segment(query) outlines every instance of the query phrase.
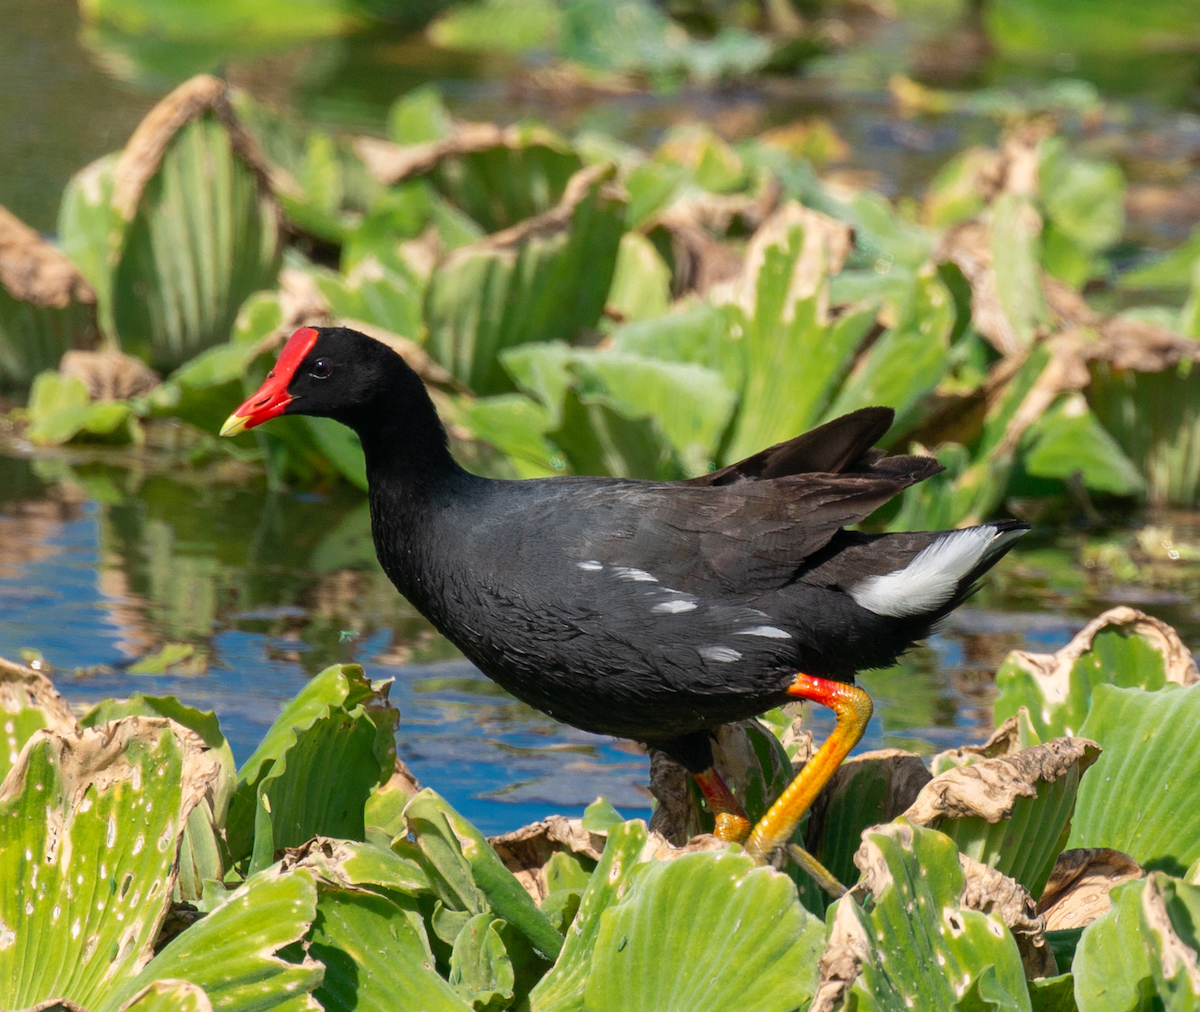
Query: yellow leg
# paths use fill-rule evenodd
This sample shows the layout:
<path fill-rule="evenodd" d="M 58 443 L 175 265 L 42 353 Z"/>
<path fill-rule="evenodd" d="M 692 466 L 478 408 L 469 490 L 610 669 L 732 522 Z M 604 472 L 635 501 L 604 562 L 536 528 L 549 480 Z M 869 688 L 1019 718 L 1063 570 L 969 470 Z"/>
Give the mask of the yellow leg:
<path fill-rule="evenodd" d="M 837 716 L 837 727 L 753 829 L 746 844 L 747 851 L 758 860 L 765 861 L 775 849 L 789 841 L 803 815 L 846 756 L 862 737 L 873 710 L 871 698 L 860 688 L 840 682 L 799 674 L 787 692 L 794 697 L 815 701 L 832 708 Z"/>
<path fill-rule="evenodd" d="M 718 838 L 730 842 L 742 843 L 750 833 L 751 825 L 744 809 L 715 768 L 711 767 L 701 773 L 693 774 L 694 778 L 715 816 L 715 834 Z"/>

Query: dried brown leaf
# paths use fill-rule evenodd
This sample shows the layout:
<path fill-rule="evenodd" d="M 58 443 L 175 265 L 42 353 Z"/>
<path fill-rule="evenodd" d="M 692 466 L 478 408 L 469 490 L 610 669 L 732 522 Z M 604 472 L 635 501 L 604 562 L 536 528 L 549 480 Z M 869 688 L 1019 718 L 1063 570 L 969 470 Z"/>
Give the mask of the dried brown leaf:
<path fill-rule="evenodd" d="M 147 393 L 161 383 L 160 376 L 140 359 L 111 348 L 110 350 L 73 350 L 65 353 L 59 363 L 59 373 L 65 377 L 73 377 L 82 381 L 88 389 L 91 399 L 96 401 L 125 399 Z"/>
<path fill-rule="evenodd" d="M 1127 854 L 1108 848 L 1081 848 L 1064 851 L 1060 854 L 1039 901 L 1038 911 L 1045 916 L 1047 930 L 1059 930 L 1086 926 L 1111 908 L 1109 893 L 1116 885 L 1145 875 L 1144 869 Z"/>
<path fill-rule="evenodd" d="M 1022 750 L 1012 755 L 986 759 L 968 766 L 953 768 L 932 779 L 922 790 L 914 803 L 904 814 L 913 824 L 935 828 L 945 819 L 981 817 L 991 824 L 1009 817 L 1018 798 L 1036 798 L 1039 782 L 1053 782 L 1077 765 L 1081 773 L 1099 757 L 1100 749 L 1096 743 L 1084 738 L 1058 738 L 1047 743 Z"/>
<path fill-rule="evenodd" d="M 1070 689 L 1070 675 L 1075 662 L 1091 649 L 1094 638 L 1103 629 L 1111 627 L 1127 628 L 1130 632 L 1147 637 L 1163 655 L 1167 681 L 1186 686 L 1200 682 L 1200 674 L 1190 651 L 1172 627 L 1159 619 L 1127 606 L 1119 606 L 1103 613 L 1083 628 L 1069 643 L 1054 654 L 1041 654 L 1020 650 L 1014 651 L 1011 655 L 1033 678 L 1044 698 L 1050 703 L 1060 703 L 1066 700 Z"/>
<path fill-rule="evenodd" d="M 1157 935 L 1158 946 L 1147 945 L 1153 959 L 1153 950 L 1157 947 L 1162 976 L 1168 980 L 1179 980 L 1179 984 L 1189 983 L 1192 995 L 1200 994 L 1200 955 L 1180 938 L 1170 920 L 1159 884 L 1162 873 L 1154 873 L 1149 876 L 1141 897 L 1141 912 L 1146 924 Z"/>
<path fill-rule="evenodd" d="M 270 165 L 253 136 L 244 128 L 231 103 L 226 82 L 202 73 L 183 83 L 154 106 L 134 131 L 122 152 L 114 171 L 113 207 L 127 220 L 132 220 L 146 185 L 156 172 L 169 145 L 179 130 L 210 110 L 227 131 L 233 152 L 256 174 L 262 194 L 270 195 L 276 187 L 283 189 L 294 188 L 295 184 Z"/>
<path fill-rule="evenodd" d="M 783 309 L 784 322 L 793 320 L 797 302 L 816 296 L 818 301 L 818 319 L 828 320 L 828 279 L 840 271 L 853 243 L 853 230 L 849 226 L 822 213 L 805 207 L 796 201 L 788 201 L 772 214 L 755 233 L 747 247 L 744 265 L 739 276 L 712 293 L 715 302 L 735 302 L 748 316 L 753 314 L 757 296 L 757 284 L 769 247 L 788 245 L 790 234 L 799 229 L 803 235 L 801 251 L 794 265 Z"/>
<path fill-rule="evenodd" d="M 489 838 L 488 842 L 496 851 L 504 865 L 518 880 L 535 901 L 540 903 L 548 893 L 545 868 L 553 854 L 565 850 L 597 861 L 601 857 L 606 841 L 604 836 L 592 833 L 583 828 L 581 820 L 552 815 L 545 820 L 528 825 L 505 835 Z"/>
<path fill-rule="evenodd" d="M 941 752 L 933 756 L 930 761 L 931 769 L 944 771 L 949 768 L 971 765 L 981 760 L 1011 756 L 1021 751 L 1019 719 L 1015 714 L 1002 723 L 982 745 L 969 745 Z"/>
<path fill-rule="evenodd" d="M 0 658 L 0 711 L 13 715 L 23 709 L 32 708 L 41 710 L 46 720 L 46 729 L 62 734 L 71 734 L 77 730 L 77 722 L 68 705 L 56 690 L 49 678 L 31 668 Z"/>
<path fill-rule="evenodd" d="M 1016 881 L 1000 872 L 964 854 L 960 854 L 959 859 L 966 881 L 960 901 L 963 907 L 999 916 L 1014 934 L 1028 980 L 1051 976 L 1058 973 L 1054 954 L 1045 941 L 1046 919 L 1038 914 L 1036 903 L 1030 894 Z"/>
<path fill-rule="evenodd" d="M 0 205 L 0 283 L 15 299 L 45 308 L 64 309 L 73 302 L 93 305 L 97 302 L 95 292 L 67 257 L 4 207 Z M 90 341 L 94 343 L 96 336 L 93 325 Z"/>
<path fill-rule="evenodd" d="M 430 171 L 443 158 L 468 154 L 502 146 L 519 147 L 519 133 L 511 128 L 507 131 L 492 123 L 457 122 L 448 138 L 411 145 L 402 145 L 392 142 L 364 136 L 356 139 L 354 149 L 372 175 L 384 185 L 393 185 L 407 178 Z"/>
<path fill-rule="evenodd" d="M 889 822 L 909 809 L 932 778 L 919 756 L 901 749 L 883 749 L 852 756 L 843 762 L 823 788 L 811 807 L 810 821 L 806 830 L 806 840 L 810 842 L 821 840 L 830 803 L 839 794 L 848 789 L 864 765 L 871 764 L 881 766 L 887 776 L 887 791 L 879 808 L 876 823 Z"/>

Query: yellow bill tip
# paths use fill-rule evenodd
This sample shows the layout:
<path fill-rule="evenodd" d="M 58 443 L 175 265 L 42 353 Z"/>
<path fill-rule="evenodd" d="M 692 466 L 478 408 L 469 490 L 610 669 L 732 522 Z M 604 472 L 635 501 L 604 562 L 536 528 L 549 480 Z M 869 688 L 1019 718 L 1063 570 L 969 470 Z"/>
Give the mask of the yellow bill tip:
<path fill-rule="evenodd" d="M 249 419 L 232 413 L 225 421 L 220 430 L 219 435 L 223 437 L 232 437 L 246 431 L 246 424 Z"/>

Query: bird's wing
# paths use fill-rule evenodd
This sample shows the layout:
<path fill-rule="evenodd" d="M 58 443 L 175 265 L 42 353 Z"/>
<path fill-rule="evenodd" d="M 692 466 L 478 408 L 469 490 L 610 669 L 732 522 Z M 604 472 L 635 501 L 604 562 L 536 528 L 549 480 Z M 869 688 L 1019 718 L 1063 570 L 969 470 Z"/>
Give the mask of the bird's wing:
<path fill-rule="evenodd" d="M 797 576 L 806 559 L 823 549 L 838 530 L 861 520 L 905 488 L 941 469 L 935 459 L 909 456 L 884 458 L 863 472 L 805 474 L 712 487 L 633 482 L 589 490 L 584 487 L 569 506 L 573 519 L 569 524 L 554 523 L 571 558 L 639 569 L 682 590 L 699 589 L 717 583 L 732 594 L 755 594 L 784 586 Z M 568 505 L 560 500 L 555 510 Z"/>
<path fill-rule="evenodd" d="M 883 407 L 867 407 L 849 413 L 784 442 L 778 443 L 740 461 L 713 472 L 689 479 L 681 484 L 700 486 L 717 486 L 757 480 L 765 480 L 806 473 L 843 473 L 868 469 L 883 456 L 883 452 L 873 448 L 889 429 L 894 419 L 894 409 Z"/>

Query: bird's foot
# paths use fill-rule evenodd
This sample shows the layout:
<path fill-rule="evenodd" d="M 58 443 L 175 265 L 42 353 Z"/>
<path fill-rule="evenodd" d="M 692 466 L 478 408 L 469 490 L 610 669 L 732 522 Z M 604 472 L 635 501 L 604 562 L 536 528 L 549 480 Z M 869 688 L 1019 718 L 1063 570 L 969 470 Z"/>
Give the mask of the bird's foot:
<path fill-rule="evenodd" d="M 751 833 L 752 825 L 744 809 L 715 767 L 711 767 L 693 776 L 715 817 L 715 835 L 720 839 L 728 842 L 743 843 Z"/>
<path fill-rule="evenodd" d="M 799 673 L 788 692 L 793 697 L 815 701 L 832 708 L 837 716 L 837 726 L 827 740 L 794 779 L 753 829 L 746 843 L 746 850 L 759 861 L 766 862 L 775 850 L 789 841 L 802 817 L 846 756 L 862 737 L 873 710 L 873 705 L 867 693 L 856 686 Z"/>

